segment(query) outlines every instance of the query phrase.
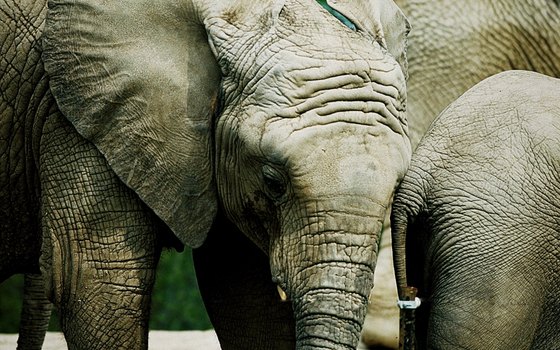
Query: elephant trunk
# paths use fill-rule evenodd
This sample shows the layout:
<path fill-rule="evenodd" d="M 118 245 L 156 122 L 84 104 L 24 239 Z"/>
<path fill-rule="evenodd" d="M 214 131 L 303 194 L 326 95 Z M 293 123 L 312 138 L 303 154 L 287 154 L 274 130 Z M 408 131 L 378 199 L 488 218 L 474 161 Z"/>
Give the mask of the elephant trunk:
<path fill-rule="evenodd" d="M 297 349 L 355 349 L 358 344 L 361 330 L 367 310 L 368 298 L 373 285 L 374 269 L 377 256 L 378 240 L 384 216 L 385 208 L 359 205 L 365 203 L 355 203 L 354 209 L 335 212 L 325 209 L 310 218 L 313 222 L 304 223 L 300 229 L 291 234 L 284 234 L 272 243 L 271 265 L 274 279 L 287 293 L 293 305 L 296 319 Z M 375 217 L 371 217 L 371 212 L 378 212 Z"/>
<path fill-rule="evenodd" d="M 356 349 L 366 313 L 366 307 L 368 300 L 367 296 L 360 292 L 350 292 L 343 290 L 324 287 L 309 291 L 300 297 L 296 297 L 293 303 L 294 311 L 296 315 L 296 325 L 297 349 Z M 336 274 L 341 272 L 336 270 L 329 272 L 327 268 L 326 273 Z M 367 277 L 362 281 L 367 283 L 371 278 Z M 345 283 L 341 282 L 338 288 L 343 288 Z"/>

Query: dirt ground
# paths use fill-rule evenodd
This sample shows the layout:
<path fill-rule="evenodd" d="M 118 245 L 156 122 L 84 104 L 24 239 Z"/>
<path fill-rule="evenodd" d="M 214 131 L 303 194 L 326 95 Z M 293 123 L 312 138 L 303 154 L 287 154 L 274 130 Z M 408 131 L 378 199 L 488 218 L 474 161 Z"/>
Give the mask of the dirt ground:
<path fill-rule="evenodd" d="M 214 331 L 186 331 L 182 332 L 176 331 L 151 331 L 149 337 L 149 350 L 198 350 L 202 349 L 209 350 L 221 350 Z M 65 341 L 61 333 L 48 332 L 44 343 L 43 350 L 62 350 L 67 349 Z M 16 349 L 17 339 L 17 334 L 0 334 L 0 350 L 12 350 Z"/>
<path fill-rule="evenodd" d="M 149 338 L 149 349 L 152 350 L 221 350 L 220 346 L 215 333 L 212 329 L 207 331 L 150 331 Z M 65 340 L 62 333 L 52 332 L 48 332 L 43 346 L 43 350 L 63 350 L 67 349 Z M 0 334 L 0 350 L 15 350 L 17 342 L 17 334 Z M 356 350 L 365 350 L 368 348 L 361 342 Z"/>

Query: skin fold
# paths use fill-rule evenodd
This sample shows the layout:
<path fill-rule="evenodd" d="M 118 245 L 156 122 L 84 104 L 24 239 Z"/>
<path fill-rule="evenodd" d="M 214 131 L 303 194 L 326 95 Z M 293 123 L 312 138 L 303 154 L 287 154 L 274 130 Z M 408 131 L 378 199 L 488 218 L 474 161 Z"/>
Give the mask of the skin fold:
<path fill-rule="evenodd" d="M 161 248 L 192 246 L 201 292 L 223 349 L 353 349 L 357 346 L 374 277 L 380 233 L 394 189 L 408 165 L 411 152 L 405 112 L 406 38 L 409 23 L 392 1 L 327 2 L 327 6 L 311 0 L 249 2 L 243 1 L 137 1 L 102 2 L 53 0 L 46 2 L 0 3 L 2 24 L 22 37 L 2 37 L 2 126 L 2 199 L 3 219 L 21 217 L 2 227 L 2 250 L 19 253 L 0 265 L 1 274 L 40 273 L 48 299 L 57 307 L 69 349 L 146 349 L 150 299 Z M 288 302 L 280 302 L 277 286 L 285 292 Z"/>
<path fill-rule="evenodd" d="M 560 227 L 558 206 L 560 157 L 560 108 L 557 97 L 560 86 L 560 80 L 536 73 L 524 71 L 509 71 L 489 78 L 478 84 L 453 103 L 437 118 L 416 150 L 410 167 L 396 194 L 392 212 L 393 240 L 402 248 L 406 238 L 406 250 L 395 250 L 395 266 L 399 286 L 417 286 L 423 302 L 417 312 L 416 326 L 419 349 L 556 349 L 560 341 L 558 317 L 560 311 L 558 279 L 560 275 Z"/>

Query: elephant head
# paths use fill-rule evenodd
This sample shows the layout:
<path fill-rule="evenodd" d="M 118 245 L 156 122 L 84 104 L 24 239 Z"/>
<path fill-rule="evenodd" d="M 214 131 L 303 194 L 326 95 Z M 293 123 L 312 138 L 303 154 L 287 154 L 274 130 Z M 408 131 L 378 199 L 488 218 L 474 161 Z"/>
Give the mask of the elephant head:
<path fill-rule="evenodd" d="M 396 183 L 403 176 L 411 155 L 405 115 L 406 36 L 409 27 L 406 19 L 391 0 L 320 3 L 311 0 L 225 1 L 130 0 L 111 2 L 51 0 L 46 27 L 43 58 L 58 106 L 79 132 L 102 152 L 117 175 L 168 225 L 183 243 L 195 248 L 203 242 L 219 206 L 236 225 L 269 256 L 273 278 L 292 300 L 296 315 L 298 347 L 355 348 L 372 286 L 379 232 Z M 336 340 L 327 338 L 336 333 Z"/>

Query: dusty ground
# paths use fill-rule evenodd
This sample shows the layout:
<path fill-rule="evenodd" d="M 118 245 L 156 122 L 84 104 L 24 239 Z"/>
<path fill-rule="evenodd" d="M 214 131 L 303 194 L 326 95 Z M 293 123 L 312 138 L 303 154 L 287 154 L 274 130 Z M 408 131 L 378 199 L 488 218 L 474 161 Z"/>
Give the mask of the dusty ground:
<path fill-rule="evenodd" d="M 149 338 L 149 350 L 198 350 L 202 349 L 209 350 L 221 350 L 214 331 L 187 331 L 183 332 L 171 331 L 151 331 Z M 44 343 L 43 350 L 63 350 L 67 348 L 63 337 L 61 333 L 56 333 L 48 332 Z M 17 339 L 17 334 L 0 334 L 0 350 L 12 350 L 16 349 Z"/>
<path fill-rule="evenodd" d="M 215 333 L 212 329 L 207 331 L 150 331 L 149 340 L 149 349 L 152 350 L 221 350 L 220 346 Z M 67 349 L 65 340 L 62 333 L 48 332 L 43 346 L 43 350 L 63 350 Z M 12 350 L 16 349 L 17 339 L 17 334 L 0 334 L 0 350 Z M 356 350 L 365 350 L 368 348 L 361 342 Z"/>
<path fill-rule="evenodd" d="M 151 331 L 149 338 L 149 350 L 198 350 L 202 349 L 207 350 L 220 350 L 220 348 L 215 332 L 211 330 L 207 331 Z M 43 346 L 43 350 L 62 350 L 67 349 L 65 341 L 61 333 L 49 332 L 46 337 L 45 342 Z M 17 334 L 0 334 L 0 350 L 12 350 L 16 349 L 17 339 Z M 364 344 L 360 344 L 357 350 L 363 350 L 367 349 Z"/>

